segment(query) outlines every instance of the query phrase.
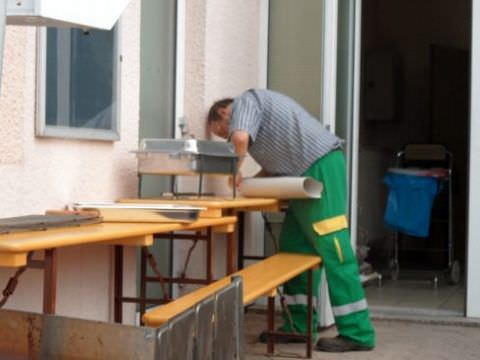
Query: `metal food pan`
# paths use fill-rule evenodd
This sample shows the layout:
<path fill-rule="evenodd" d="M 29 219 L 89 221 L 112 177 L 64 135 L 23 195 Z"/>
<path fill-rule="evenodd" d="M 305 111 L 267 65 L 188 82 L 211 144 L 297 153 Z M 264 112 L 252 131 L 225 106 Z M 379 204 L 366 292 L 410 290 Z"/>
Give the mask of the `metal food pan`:
<path fill-rule="evenodd" d="M 141 174 L 166 174 L 193 175 L 201 173 L 218 174 L 232 174 L 235 170 L 236 164 L 238 157 L 235 153 L 233 145 L 229 143 L 204 140 L 188 139 L 142 139 L 139 149 L 136 153 L 138 161 L 138 172 Z"/>
<path fill-rule="evenodd" d="M 165 175 L 175 174 L 182 175 L 193 175 L 197 174 L 197 167 L 196 158 L 190 154 L 174 154 L 150 152 L 137 152 L 138 169 L 137 170 L 139 174 L 149 174 L 156 175 L 154 174 Z"/>
<path fill-rule="evenodd" d="M 204 207 L 190 205 L 172 204 L 148 204 L 126 203 L 104 202 L 78 202 L 71 205 L 73 209 L 78 210 L 97 211 L 100 216 L 102 216 L 104 222 L 182 222 L 186 223 L 196 221 L 201 211 L 207 209 Z"/>

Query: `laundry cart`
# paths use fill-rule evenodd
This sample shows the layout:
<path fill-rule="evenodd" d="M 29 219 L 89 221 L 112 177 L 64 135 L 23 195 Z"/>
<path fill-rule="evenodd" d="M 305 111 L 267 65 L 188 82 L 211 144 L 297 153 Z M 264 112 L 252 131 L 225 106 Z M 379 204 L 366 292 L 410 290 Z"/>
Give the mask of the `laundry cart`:
<path fill-rule="evenodd" d="M 424 255 L 428 252 L 438 259 L 444 258 L 440 269 L 433 269 L 433 282 L 435 287 L 438 283 L 438 272 L 442 271 L 451 284 L 457 284 L 460 280 L 460 266 L 458 261 L 454 259 L 454 250 L 452 192 L 452 174 L 453 156 L 443 145 L 435 144 L 407 144 L 403 150 L 396 153 L 396 167 L 388 169 L 384 181 L 389 188 L 384 219 L 386 226 L 394 231 L 393 255 L 390 261 L 391 277 L 395 280 L 399 278 L 401 266 L 399 259 L 399 251 L 409 251 L 401 246 L 406 238 L 413 239 L 417 245 L 414 250 Z M 430 233 L 432 223 L 443 225 L 447 233 L 446 240 L 440 236 L 439 242 Z M 425 239 L 433 240 L 435 246 L 422 248 L 420 244 L 425 243 Z"/>

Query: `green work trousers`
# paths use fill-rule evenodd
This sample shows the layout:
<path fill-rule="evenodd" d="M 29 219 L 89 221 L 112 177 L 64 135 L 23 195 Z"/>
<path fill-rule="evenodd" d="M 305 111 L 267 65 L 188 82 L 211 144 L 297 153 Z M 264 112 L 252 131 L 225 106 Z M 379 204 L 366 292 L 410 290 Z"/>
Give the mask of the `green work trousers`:
<path fill-rule="evenodd" d="M 313 178 L 323 183 L 324 187 L 321 199 L 294 200 L 290 202 L 280 237 L 280 251 L 310 254 L 318 254 L 322 259 L 322 264 L 325 268 L 331 304 L 339 334 L 356 343 L 367 346 L 375 346 L 375 332 L 370 320 L 364 292 L 360 279 L 357 261 L 351 245 L 346 216 L 346 179 L 344 154 L 338 149 L 326 155 L 314 163 L 303 175 Z M 307 323 L 307 277 L 305 272 L 284 285 L 284 292 L 289 312 L 283 312 L 284 324 L 281 330 L 306 333 Z M 313 294 L 317 296 L 320 283 L 320 268 L 313 272 Z M 316 338 L 317 314 L 314 310 L 313 319 L 313 327 Z"/>

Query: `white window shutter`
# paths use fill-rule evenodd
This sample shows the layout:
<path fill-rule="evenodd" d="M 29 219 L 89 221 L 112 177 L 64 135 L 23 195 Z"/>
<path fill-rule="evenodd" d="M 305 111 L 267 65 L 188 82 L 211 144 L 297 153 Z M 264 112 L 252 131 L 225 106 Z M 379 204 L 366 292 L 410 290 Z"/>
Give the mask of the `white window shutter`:
<path fill-rule="evenodd" d="M 7 24 L 16 25 L 44 26 L 90 28 L 110 30 L 117 21 L 126 7 L 130 0 L 7 0 Z"/>

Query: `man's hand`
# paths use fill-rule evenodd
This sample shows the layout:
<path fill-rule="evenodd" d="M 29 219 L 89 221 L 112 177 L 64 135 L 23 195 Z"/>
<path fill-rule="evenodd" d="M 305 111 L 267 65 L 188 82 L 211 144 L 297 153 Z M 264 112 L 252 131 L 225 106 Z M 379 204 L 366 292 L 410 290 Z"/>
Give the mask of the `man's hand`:
<path fill-rule="evenodd" d="M 231 174 L 228 178 L 228 184 L 231 188 L 232 187 L 235 185 L 236 189 L 237 188 L 239 187 L 243 179 L 243 176 L 241 172 L 239 171 L 238 170 L 235 176 L 235 184 L 233 184 L 234 180 L 232 175 Z"/>

